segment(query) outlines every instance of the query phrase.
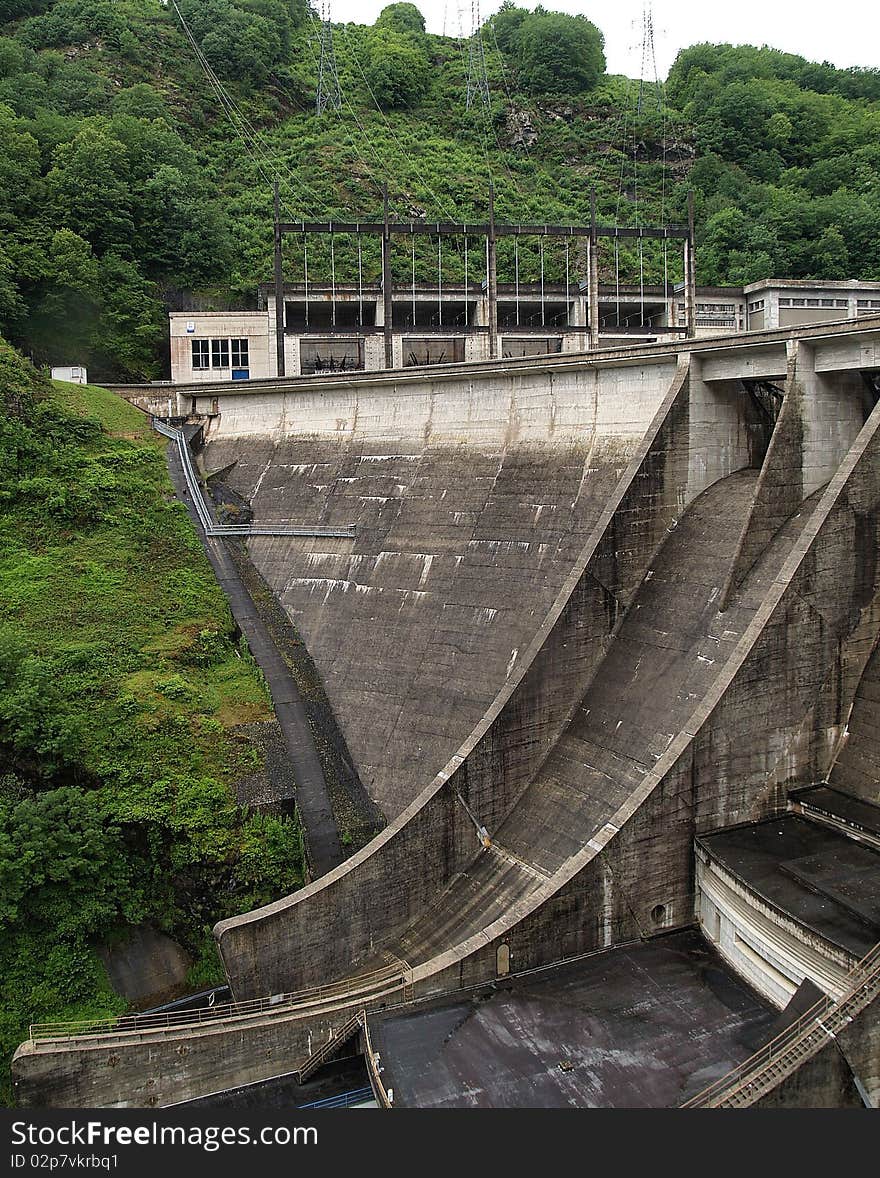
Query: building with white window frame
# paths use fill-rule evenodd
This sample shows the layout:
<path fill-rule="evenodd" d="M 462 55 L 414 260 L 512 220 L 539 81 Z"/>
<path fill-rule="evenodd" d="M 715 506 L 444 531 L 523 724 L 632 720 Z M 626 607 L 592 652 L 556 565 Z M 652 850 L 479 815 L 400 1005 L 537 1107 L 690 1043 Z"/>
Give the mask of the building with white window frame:
<path fill-rule="evenodd" d="M 275 375 L 274 353 L 270 355 L 269 320 L 265 311 L 188 311 L 170 313 L 171 381 L 190 383 L 268 378 Z"/>
<path fill-rule="evenodd" d="M 384 366 L 384 307 L 380 285 L 349 287 L 293 284 L 284 285 L 284 353 L 286 375 L 311 375 L 325 371 L 380 371 Z M 880 315 L 880 282 L 767 279 L 741 287 L 697 287 L 695 303 L 695 335 L 704 337 Z M 258 311 L 170 312 L 171 382 L 190 383 L 273 378 L 277 373 L 276 324 L 273 285 L 260 286 Z M 490 359 L 486 288 L 419 284 L 394 289 L 392 300 L 394 368 Z M 584 351 L 589 347 L 589 301 L 584 283 L 568 286 L 549 284 L 498 285 L 498 355 L 505 357 Z M 599 295 L 599 341 L 605 347 L 675 338 L 687 332 L 682 288 L 601 285 Z"/>

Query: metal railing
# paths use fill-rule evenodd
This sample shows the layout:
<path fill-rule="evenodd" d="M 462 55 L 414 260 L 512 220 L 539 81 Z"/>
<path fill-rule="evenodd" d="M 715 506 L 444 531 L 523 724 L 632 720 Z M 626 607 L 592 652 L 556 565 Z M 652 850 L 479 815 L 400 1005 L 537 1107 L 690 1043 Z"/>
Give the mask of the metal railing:
<path fill-rule="evenodd" d="M 365 1014 L 363 1025 L 364 1053 L 371 1085 L 378 1104 L 383 1108 L 392 1108 L 392 1097 L 381 1078 L 378 1057 L 373 1051 L 368 1022 Z"/>
<path fill-rule="evenodd" d="M 345 1108 L 364 1103 L 374 1098 L 373 1088 L 367 1087 L 360 1089 L 353 1090 L 306 1104 L 297 1106 L 300 1109 L 318 1109 Z"/>
<path fill-rule="evenodd" d="M 177 447 L 186 484 L 201 526 L 208 537 L 290 536 L 337 538 L 354 538 L 357 525 L 351 524 L 337 527 L 317 525 L 296 525 L 284 523 L 270 524 L 250 524 L 246 525 L 218 524 L 213 518 L 206 503 L 197 477 L 193 467 L 188 445 L 183 432 L 168 425 L 154 417 L 152 421 L 153 427 L 158 433 L 174 442 Z"/>
<path fill-rule="evenodd" d="M 797 1020 L 747 1060 L 682 1105 L 681 1108 L 721 1108 L 748 1107 L 770 1091 L 830 1041 L 872 1001 L 880 994 L 880 943 L 856 965 L 847 977 L 847 987 L 838 1001 L 825 995 Z"/>
<path fill-rule="evenodd" d="M 245 1018 L 273 1014 L 282 1015 L 351 998 L 366 999 L 405 990 L 406 981 L 398 966 L 390 966 L 353 978 L 303 991 L 278 994 L 252 1000 L 226 1003 L 184 1012 L 169 1011 L 150 1015 L 135 1014 L 103 1019 L 37 1023 L 29 1026 L 29 1041 L 35 1045 L 48 1041 L 67 1041 L 84 1037 L 125 1035 L 177 1031 L 236 1018 Z"/>
<path fill-rule="evenodd" d="M 349 1039 L 364 1027 L 366 1020 L 366 1010 L 361 1010 L 350 1018 L 319 1048 L 314 1052 L 309 1057 L 295 1073 L 300 1085 Z"/>

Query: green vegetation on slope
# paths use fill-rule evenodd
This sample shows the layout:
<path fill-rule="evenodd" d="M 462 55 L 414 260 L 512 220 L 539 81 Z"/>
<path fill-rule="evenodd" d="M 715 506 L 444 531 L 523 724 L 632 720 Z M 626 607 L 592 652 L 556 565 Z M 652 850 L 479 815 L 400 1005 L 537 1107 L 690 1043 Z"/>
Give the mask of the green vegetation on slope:
<path fill-rule="evenodd" d="M 373 25 L 337 25 L 333 37 L 343 92 L 342 109 L 314 114 L 320 27 L 303 0 L 178 0 L 202 51 L 251 125 L 271 168 L 259 164 L 236 136 L 192 52 L 173 9 L 152 0 L 4 0 L 0 5 L 0 330 L 39 361 L 88 363 L 99 376 L 158 377 L 165 361 L 167 306 L 247 306 L 258 283 L 271 277 L 271 169 L 286 177 L 286 216 L 374 219 L 381 211 L 381 185 L 388 180 L 393 213 L 401 218 L 484 219 L 490 175 L 495 182 L 499 220 L 586 222 L 593 186 L 602 220 L 627 224 L 683 220 L 687 187 L 697 192 L 699 282 L 738 283 L 768 276 L 880 279 L 880 70 L 838 70 L 765 48 L 699 45 L 681 52 L 671 72 L 663 104 L 652 86 L 605 75 L 601 33 L 585 19 L 507 3 L 482 27 L 491 103 L 465 110 L 468 47 L 455 39 L 428 35 L 416 5 L 389 4 Z M 337 277 L 352 282 L 358 273 L 354 242 L 336 241 Z M 309 258 L 314 281 L 329 279 L 329 241 L 312 239 Z M 426 238 L 417 244 L 417 275 L 436 280 L 436 245 Z M 523 239 L 520 261 L 523 282 L 538 279 L 536 243 Z M 448 244 L 443 263 L 447 282 L 463 275 L 461 245 Z M 287 239 L 288 277 L 303 277 L 302 243 Z M 646 280 L 663 276 L 661 247 L 645 245 Z M 548 278 L 564 273 L 563 247 L 550 243 L 545 260 Z M 363 260 L 365 279 L 379 278 L 379 251 L 369 242 Z M 635 249 L 624 247 L 621 275 L 633 281 L 640 271 Z M 501 243 L 500 275 L 513 278 L 512 246 Z M 407 282 L 412 264 L 401 248 L 395 278 Z M 613 277 L 609 250 L 603 277 Z M 677 255 L 669 277 L 680 278 Z"/>
<path fill-rule="evenodd" d="M 197 960 L 194 984 L 211 979 L 211 924 L 284 894 L 302 883 L 302 842 L 298 825 L 239 809 L 229 787 L 261 766 L 254 746 L 236 736 L 236 725 L 273 718 L 267 690 L 251 658 L 234 644 L 232 616 L 183 507 L 173 496 L 162 445 L 140 413 L 103 389 L 48 384 L 7 343 L 0 342 L 0 1050 L 7 1061 L 30 1022 L 112 1014 L 123 1005 L 110 991 L 93 944 L 123 935 L 125 926 L 147 921 L 183 942 Z"/>
<path fill-rule="evenodd" d="M 698 279 L 707 282 L 746 282 L 769 276 L 880 279 L 880 70 L 837 70 L 767 48 L 698 45 L 680 53 L 669 75 L 669 97 L 693 125 L 700 154 L 688 178 L 697 193 L 700 224 Z"/>

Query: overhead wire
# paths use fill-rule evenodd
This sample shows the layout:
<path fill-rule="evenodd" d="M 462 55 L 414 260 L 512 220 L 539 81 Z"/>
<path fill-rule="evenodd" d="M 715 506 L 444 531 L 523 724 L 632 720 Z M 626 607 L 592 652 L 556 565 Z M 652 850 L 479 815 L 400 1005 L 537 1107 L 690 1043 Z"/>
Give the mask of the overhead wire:
<path fill-rule="evenodd" d="M 444 218 L 451 220 L 457 220 L 454 213 L 450 213 L 431 186 L 415 165 L 407 148 L 402 143 L 380 105 L 356 52 L 352 49 L 347 29 L 343 38 L 345 43 L 347 56 L 356 65 L 371 98 L 377 110 L 397 145 L 406 156 L 414 174 L 429 195 L 435 206 Z"/>
<path fill-rule="evenodd" d="M 200 46 L 176 0 L 170 1 L 195 56 L 231 125 L 264 178 L 271 183 L 279 182 L 279 188 L 286 188 L 291 198 L 296 199 L 299 192 L 310 193 L 321 202 L 321 198 L 309 184 L 289 168 L 281 170 L 268 153 L 269 142 L 253 126 L 238 104 L 223 85 Z M 295 215 L 294 219 L 302 219 L 299 203 L 291 206 Z"/>
<path fill-rule="evenodd" d="M 364 141 L 375 157 L 383 176 L 383 181 L 378 180 L 375 173 L 361 152 L 350 129 L 347 124 L 340 108 L 332 108 L 337 110 L 340 116 L 340 123 L 356 156 L 367 172 L 377 190 L 381 191 L 388 178 L 388 171 L 387 166 L 374 147 L 359 121 L 340 82 L 339 87 L 340 96 L 352 115 Z M 317 72 L 318 63 L 313 44 L 309 39 L 308 46 Z M 315 15 L 309 8 L 309 13 L 312 26 L 313 35 L 317 35 L 315 31 Z"/>

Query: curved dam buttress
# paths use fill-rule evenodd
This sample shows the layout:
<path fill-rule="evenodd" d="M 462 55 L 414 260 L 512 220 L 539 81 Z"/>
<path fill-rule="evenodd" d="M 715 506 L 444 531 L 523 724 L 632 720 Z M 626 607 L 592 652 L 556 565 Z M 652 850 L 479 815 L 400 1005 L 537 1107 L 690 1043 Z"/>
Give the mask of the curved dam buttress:
<path fill-rule="evenodd" d="M 219 944 L 236 996 L 295 989 L 396 961 L 413 984 L 440 989 L 494 976 L 493 953 L 505 936 L 520 969 L 693 920 L 693 834 L 700 828 L 771 812 L 779 804 L 781 783 L 798 783 L 828 756 L 842 715 L 816 726 L 826 680 L 858 625 L 875 625 L 873 578 L 858 608 L 838 599 L 826 562 L 839 562 L 834 575 L 861 581 L 860 558 L 845 539 L 853 509 L 840 506 L 850 480 L 873 475 L 876 415 L 859 375 L 820 376 L 816 353 L 791 339 L 770 357 L 748 353 L 738 381 L 736 364 L 691 355 L 670 389 L 536 637 L 469 738 L 436 778 L 382 835 L 344 866 L 292 898 L 217 926 Z M 778 393 L 774 412 L 760 412 L 750 379 L 756 373 Z M 472 821 L 488 829 L 493 846 L 480 849 Z M 822 605 L 809 608 L 807 584 L 817 579 Z M 651 854 L 633 861 L 631 839 L 646 841 Z M 760 696 L 775 686 L 780 696 L 773 711 Z M 876 529 L 874 497 L 862 529 Z M 792 649 L 770 650 L 790 633 Z M 745 726 L 740 745 L 730 735 Z M 809 499 L 828 484 L 821 502 Z"/>

